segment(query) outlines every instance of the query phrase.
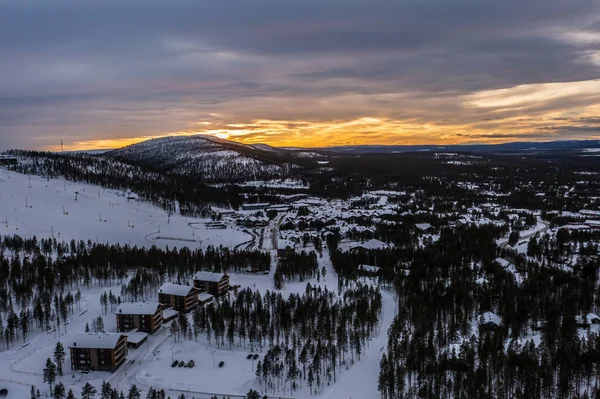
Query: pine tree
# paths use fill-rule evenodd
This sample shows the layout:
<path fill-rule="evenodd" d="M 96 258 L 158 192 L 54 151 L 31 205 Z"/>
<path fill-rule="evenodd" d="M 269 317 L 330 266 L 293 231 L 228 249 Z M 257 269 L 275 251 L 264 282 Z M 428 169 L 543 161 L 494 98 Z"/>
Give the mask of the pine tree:
<path fill-rule="evenodd" d="M 56 399 L 64 399 L 66 395 L 66 389 L 62 382 L 59 382 L 54 386 L 53 395 Z"/>
<path fill-rule="evenodd" d="M 261 398 L 260 394 L 256 391 L 252 389 L 250 389 L 246 395 L 246 398 L 249 399 L 261 399 Z"/>
<path fill-rule="evenodd" d="M 127 399 L 141 399 L 141 395 L 136 385 L 132 385 L 129 391 Z"/>
<path fill-rule="evenodd" d="M 59 377 L 63 375 L 63 364 L 66 354 L 63 346 L 61 342 L 59 341 L 56 345 L 54 353 L 54 359 L 56 366 Z"/>
<path fill-rule="evenodd" d="M 51 394 L 52 392 L 52 384 L 55 382 L 56 378 L 56 367 L 55 365 L 49 357 L 46 362 L 46 366 L 43 370 L 43 382 L 48 382 L 49 384 L 49 388 Z"/>
<path fill-rule="evenodd" d="M 82 399 L 91 399 L 95 396 L 97 392 L 96 388 L 92 386 L 88 381 L 84 386 L 82 390 Z"/>
<path fill-rule="evenodd" d="M 103 381 L 100 392 L 101 394 L 101 399 L 111 399 L 112 391 L 112 389 L 111 384 L 105 381 Z"/>

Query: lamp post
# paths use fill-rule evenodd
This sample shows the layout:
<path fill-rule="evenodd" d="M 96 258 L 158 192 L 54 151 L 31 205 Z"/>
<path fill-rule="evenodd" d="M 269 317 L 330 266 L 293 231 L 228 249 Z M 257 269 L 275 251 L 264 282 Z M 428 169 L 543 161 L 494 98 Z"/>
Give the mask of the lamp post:
<path fill-rule="evenodd" d="M 216 351 L 212 351 L 213 361 L 213 368 L 216 367 L 215 364 L 215 359 L 214 355 Z"/>

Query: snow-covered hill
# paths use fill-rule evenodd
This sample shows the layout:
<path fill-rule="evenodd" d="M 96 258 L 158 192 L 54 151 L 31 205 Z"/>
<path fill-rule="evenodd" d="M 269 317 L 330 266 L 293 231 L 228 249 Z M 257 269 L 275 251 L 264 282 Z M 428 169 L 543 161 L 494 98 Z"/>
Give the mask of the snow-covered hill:
<path fill-rule="evenodd" d="M 207 182 L 231 182 L 288 177 L 294 167 L 291 155 L 288 151 L 277 149 L 273 147 L 258 145 L 246 145 L 207 136 L 178 136 L 153 139 L 110 152 L 104 155 L 124 162 L 141 165 L 155 170 L 177 175 L 188 176 Z"/>
<path fill-rule="evenodd" d="M 205 248 L 210 245 L 231 247 L 250 240 L 250 236 L 234 226 L 221 230 L 210 230 L 205 227 L 204 220 L 200 219 L 183 217 L 176 212 L 170 216 L 164 210 L 145 202 L 127 199 L 126 191 L 109 189 L 89 184 L 73 182 L 62 179 L 46 179 L 36 176 L 31 176 L 0 169 L 0 235 L 9 235 L 16 234 L 26 238 L 34 237 L 45 238 L 54 237 L 60 241 L 80 240 L 114 244 L 118 243 L 142 246 Z"/>

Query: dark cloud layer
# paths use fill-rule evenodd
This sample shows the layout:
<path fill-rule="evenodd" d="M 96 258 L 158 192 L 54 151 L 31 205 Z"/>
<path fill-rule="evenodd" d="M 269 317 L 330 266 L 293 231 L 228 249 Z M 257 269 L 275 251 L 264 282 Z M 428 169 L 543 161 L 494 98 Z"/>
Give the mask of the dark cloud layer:
<path fill-rule="evenodd" d="M 421 124 L 445 120 L 447 124 L 467 125 L 502 114 L 504 118 L 526 112 L 522 109 L 465 108 L 462 103 L 470 94 L 525 85 L 586 81 L 600 78 L 600 7 L 597 0 L 506 0 L 502 1 L 470 0 L 285 0 L 160 1 L 156 0 L 0 0 L 0 147 L 45 147 L 62 139 L 76 141 L 152 135 L 194 129 L 201 120 L 221 125 L 242 122 L 251 127 L 253 120 L 340 121 L 366 117 L 397 119 Z M 532 105 L 531 110 L 549 112 L 569 108 L 570 97 Z M 578 104 L 593 113 L 599 97 L 588 93 Z M 514 130 L 505 135 L 519 136 Z"/>

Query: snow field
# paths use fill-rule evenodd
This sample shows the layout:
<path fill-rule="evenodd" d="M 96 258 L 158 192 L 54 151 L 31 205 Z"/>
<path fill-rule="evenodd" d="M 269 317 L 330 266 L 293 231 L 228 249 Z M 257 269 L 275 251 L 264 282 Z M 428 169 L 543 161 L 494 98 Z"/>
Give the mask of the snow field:
<path fill-rule="evenodd" d="M 17 234 L 23 237 L 49 238 L 53 236 L 60 241 L 81 240 L 114 244 L 149 247 L 155 245 L 162 248 L 187 246 L 192 249 L 205 248 L 210 245 L 231 247 L 250 240 L 251 236 L 236 227 L 231 226 L 224 230 L 207 230 L 202 222 L 206 220 L 183 217 L 179 215 L 168 216 L 166 212 L 150 204 L 133 200 L 128 201 L 124 192 L 106 189 L 97 186 L 66 181 L 62 179 L 52 179 L 48 181 L 38 176 L 29 176 L 3 170 L 0 173 L 0 234 L 7 235 Z M 191 227 L 188 223 L 198 223 Z"/>

